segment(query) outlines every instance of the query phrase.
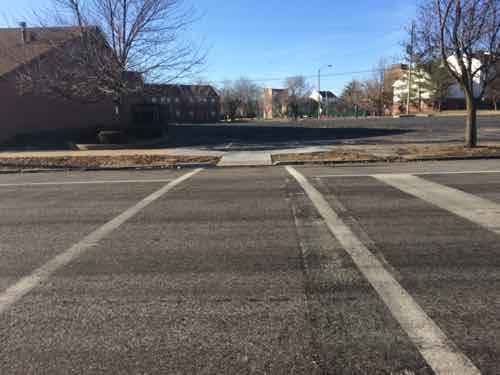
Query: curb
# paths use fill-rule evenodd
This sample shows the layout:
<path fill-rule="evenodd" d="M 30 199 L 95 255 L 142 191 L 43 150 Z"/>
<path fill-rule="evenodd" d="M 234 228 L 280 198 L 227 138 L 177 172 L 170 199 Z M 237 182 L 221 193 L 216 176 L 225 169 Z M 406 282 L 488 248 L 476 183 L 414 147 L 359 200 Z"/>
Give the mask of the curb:
<path fill-rule="evenodd" d="M 386 163 L 403 163 L 433 161 L 455 161 L 478 160 L 500 160 L 500 156 L 475 156 L 465 157 L 461 156 L 441 157 L 398 158 L 392 160 L 382 159 L 367 159 L 344 161 L 322 160 L 301 160 L 277 161 L 269 165 L 253 164 L 255 165 L 239 165 L 221 166 L 211 163 L 184 163 L 165 165 L 149 165 L 106 167 L 59 168 L 33 168 L 21 169 L 23 168 L 0 170 L 0 175 L 7 174 L 19 174 L 65 172 L 81 172 L 104 171 L 143 171 L 202 168 L 206 169 L 259 168 L 278 166 L 323 165 L 323 166 L 334 165 L 361 164 Z"/>
<path fill-rule="evenodd" d="M 291 165 L 289 166 L 298 165 L 327 165 L 350 164 L 358 164 L 358 163 L 362 164 L 382 162 L 391 163 L 397 161 L 387 160 L 363 159 L 359 159 L 361 160 L 345 161 L 323 160 L 312 160 L 308 161 L 306 160 L 302 161 L 302 160 L 281 161 L 277 161 L 272 164 L 275 166 L 284 166 Z"/>
<path fill-rule="evenodd" d="M 65 172 L 80 172 L 103 171 L 144 171 L 159 170 L 182 169 L 192 169 L 201 168 L 208 169 L 216 167 L 213 163 L 178 163 L 180 164 L 160 165 L 155 165 L 153 166 L 149 165 L 106 167 L 81 167 L 69 168 L 65 167 L 57 168 L 36 168 L 22 169 L 22 168 L 7 170 L 0 170 L 0 174 L 10 174 L 23 173 L 27 174 L 32 173 L 42 173 Z"/>
<path fill-rule="evenodd" d="M 456 161 L 479 160 L 496 160 L 500 159 L 500 155 L 498 156 L 473 156 L 467 157 L 461 156 L 439 157 L 428 157 L 408 158 L 382 159 L 367 159 L 351 161 L 316 160 L 302 160 L 280 161 L 274 162 L 274 166 L 299 165 L 336 165 L 355 164 L 384 163 L 407 163 L 414 162 L 437 161 Z"/>

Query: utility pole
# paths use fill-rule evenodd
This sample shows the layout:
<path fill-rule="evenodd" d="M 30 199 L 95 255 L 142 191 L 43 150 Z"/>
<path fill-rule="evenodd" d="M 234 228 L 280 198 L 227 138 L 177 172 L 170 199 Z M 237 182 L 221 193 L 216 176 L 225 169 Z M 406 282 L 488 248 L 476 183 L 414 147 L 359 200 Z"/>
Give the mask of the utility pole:
<path fill-rule="evenodd" d="M 409 64 L 408 85 L 408 93 L 407 97 L 406 114 L 409 115 L 410 113 L 411 94 L 412 80 L 412 73 L 413 57 L 414 53 L 415 31 L 415 22 L 412 22 L 411 33 L 410 55 Z"/>
<path fill-rule="evenodd" d="M 318 71 L 318 120 L 322 119 L 321 118 L 321 103 L 322 99 L 321 92 L 321 67 Z"/>
<path fill-rule="evenodd" d="M 324 68 L 330 68 L 333 66 L 330 64 L 328 64 L 323 66 L 318 69 L 318 97 L 319 95 L 318 102 L 318 120 L 322 119 L 321 118 L 321 105 L 322 101 L 321 90 L 321 70 Z"/>

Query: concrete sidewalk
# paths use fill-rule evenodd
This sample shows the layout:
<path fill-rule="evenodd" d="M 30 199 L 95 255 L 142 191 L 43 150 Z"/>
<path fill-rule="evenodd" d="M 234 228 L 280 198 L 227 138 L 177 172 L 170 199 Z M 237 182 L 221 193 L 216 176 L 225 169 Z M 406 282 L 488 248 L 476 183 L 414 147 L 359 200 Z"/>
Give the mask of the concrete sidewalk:
<path fill-rule="evenodd" d="M 273 164 L 270 152 L 264 151 L 239 151 L 237 152 L 229 152 L 223 155 L 217 166 L 221 166 L 225 167 L 230 166 L 269 166 Z"/>

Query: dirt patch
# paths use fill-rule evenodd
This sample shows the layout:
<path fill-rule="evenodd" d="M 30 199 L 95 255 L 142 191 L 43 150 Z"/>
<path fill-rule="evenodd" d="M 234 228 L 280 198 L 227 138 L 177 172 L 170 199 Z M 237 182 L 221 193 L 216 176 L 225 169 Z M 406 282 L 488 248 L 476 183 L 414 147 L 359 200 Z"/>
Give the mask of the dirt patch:
<path fill-rule="evenodd" d="M 203 163 L 216 164 L 220 158 L 211 156 L 193 156 L 145 155 L 118 155 L 114 156 L 71 156 L 49 157 L 30 157 L 26 156 L 22 157 L 0 157 L 0 169 L 8 167 L 23 168 L 88 168 L 138 166 L 167 166 L 180 164 L 193 163 L 199 164 Z"/>
<path fill-rule="evenodd" d="M 496 156 L 500 157 L 500 146 L 481 146 L 473 148 L 468 148 L 456 145 L 452 146 L 434 145 L 413 145 L 415 146 L 399 147 L 396 151 L 396 155 L 408 158 L 431 157 L 491 157 Z"/>
<path fill-rule="evenodd" d="M 272 155 L 273 162 L 281 162 L 304 161 L 328 161 L 335 162 L 358 161 L 378 159 L 376 156 L 365 152 L 353 151 L 328 151 L 326 152 L 320 152 L 297 154 L 284 154 Z"/>
<path fill-rule="evenodd" d="M 322 152 L 307 153 L 299 154 L 284 154 L 272 155 L 273 163 L 300 162 L 375 162 L 379 161 L 392 162 L 400 162 L 429 159 L 464 158 L 491 158 L 496 157 L 500 158 L 500 145 L 486 145 L 473 148 L 468 148 L 458 145 L 446 145 L 410 145 L 365 147 L 359 146 L 348 148 L 341 146 L 334 150 Z"/>

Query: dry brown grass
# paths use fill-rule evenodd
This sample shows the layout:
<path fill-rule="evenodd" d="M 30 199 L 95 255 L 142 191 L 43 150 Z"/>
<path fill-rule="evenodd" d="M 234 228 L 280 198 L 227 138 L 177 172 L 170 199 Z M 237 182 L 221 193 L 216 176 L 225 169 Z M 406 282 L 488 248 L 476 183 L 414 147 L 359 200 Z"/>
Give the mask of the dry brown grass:
<path fill-rule="evenodd" d="M 305 161 L 330 161 L 334 162 L 355 161 L 371 160 L 376 157 L 368 153 L 355 151 L 330 151 L 326 152 L 305 153 L 301 154 L 284 154 L 272 155 L 273 162 Z"/>
<path fill-rule="evenodd" d="M 413 157 L 422 157 L 420 156 L 428 157 L 432 156 L 441 157 L 439 156 L 448 157 L 466 157 L 471 156 L 475 157 L 480 156 L 500 156 L 500 146 L 481 146 L 473 148 L 468 148 L 458 145 L 413 145 L 415 146 L 399 147 L 396 152 L 398 156 Z"/>
<path fill-rule="evenodd" d="M 393 162 L 401 162 L 433 158 L 441 159 L 452 158 L 463 158 L 500 157 L 500 145 L 484 145 L 474 148 L 467 148 L 463 146 L 446 144 L 447 145 L 401 145 L 396 147 L 392 146 L 385 146 L 371 147 L 364 151 L 362 146 L 350 149 L 342 149 L 341 146 L 336 150 L 321 152 L 297 154 L 281 154 L 272 156 L 274 162 L 374 162 L 378 161 Z"/>
<path fill-rule="evenodd" d="M 92 156 L 59 156 L 45 157 L 33 156 L 11 157 L 0 157 L 0 167 L 23 168 L 87 168 L 137 166 L 167 166 L 188 163 L 205 163 L 216 164 L 220 158 L 209 156 L 192 156 L 146 155 L 141 155 Z"/>

